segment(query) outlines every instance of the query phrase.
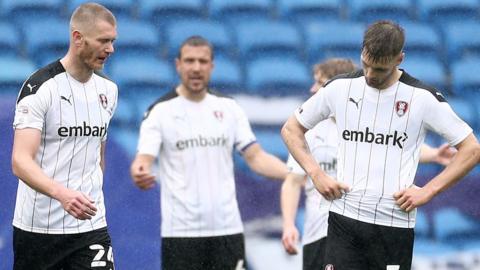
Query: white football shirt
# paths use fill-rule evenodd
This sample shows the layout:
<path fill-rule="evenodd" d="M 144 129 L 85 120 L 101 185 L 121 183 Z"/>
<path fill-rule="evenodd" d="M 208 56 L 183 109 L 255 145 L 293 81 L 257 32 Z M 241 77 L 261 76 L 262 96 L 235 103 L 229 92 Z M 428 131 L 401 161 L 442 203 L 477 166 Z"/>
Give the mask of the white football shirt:
<path fill-rule="evenodd" d="M 241 152 L 256 141 L 245 113 L 234 100 L 209 93 L 201 102 L 193 102 L 172 91 L 149 108 L 141 125 L 139 138 L 138 149 L 138 154 L 147 154 L 158 157 L 158 176 L 161 187 L 161 204 L 162 218 L 161 233 L 163 237 L 199 237 L 225 235 L 240 233 L 243 229 L 236 198 L 233 165 L 233 149 Z"/>
<path fill-rule="evenodd" d="M 321 122 L 305 134 L 306 140 L 313 156 L 325 172 L 335 178 L 337 171 L 337 146 L 338 142 L 337 135 L 337 131 L 335 123 L 330 117 L 328 119 Z M 322 238 L 327 236 L 328 224 L 328 213 L 330 204 L 316 189 L 310 177 L 308 177 L 305 187 L 305 196 L 306 194 L 304 228 L 302 240 L 304 245 L 314 242 Z M 290 155 L 287 162 L 288 167 L 291 172 L 300 175 L 307 175 L 294 158 Z"/>
<path fill-rule="evenodd" d="M 45 174 L 66 187 L 86 193 L 93 199 L 98 210 L 95 216 L 90 220 L 78 220 L 65 211 L 60 202 L 34 190 L 23 182 L 19 180 L 13 224 L 17 228 L 31 232 L 51 234 L 66 234 L 86 232 L 101 228 L 106 227 L 104 198 L 102 189 L 103 183 L 103 173 L 100 166 L 101 157 L 100 152 L 101 143 L 106 140 L 108 124 L 115 110 L 117 102 L 117 86 L 112 82 L 94 73 L 88 82 L 82 83 L 76 80 L 67 73 L 60 62 L 56 61 L 32 74 L 23 85 L 18 97 L 13 125 L 14 129 L 34 128 L 41 131 L 41 141 L 39 149 L 36 155 L 36 161 Z"/>
<path fill-rule="evenodd" d="M 440 93 L 434 89 L 425 85 L 404 71 L 398 82 L 383 91 L 367 86 L 362 70 L 333 79 L 324 88 L 304 103 L 295 113 L 297 119 L 306 128 L 311 129 L 319 122 L 329 117 L 336 119 L 339 142 L 338 169 L 337 180 L 346 183 L 351 187 L 351 191 L 332 203 L 330 211 L 364 222 L 394 227 L 413 228 L 415 224 L 415 211 L 408 213 L 400 209 L 395 203 L 393 194 L 414 184 L 414 179 L 419 159 L 420 148 L 428 130 L 438 133 L 451 145 L 456 145 L 466 138 L 473 130 L 456 115 Z"/>

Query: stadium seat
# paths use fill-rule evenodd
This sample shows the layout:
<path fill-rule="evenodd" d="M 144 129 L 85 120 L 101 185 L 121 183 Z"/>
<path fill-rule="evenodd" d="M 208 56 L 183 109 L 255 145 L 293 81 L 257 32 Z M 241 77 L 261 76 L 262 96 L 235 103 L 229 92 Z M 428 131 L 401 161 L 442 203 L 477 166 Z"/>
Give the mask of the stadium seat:
<path fill-rule="evenodd" d="M 99 4 L 103 5 L 109 9 L 113 13 L 117 19 L 124 18 L 128 18 L 133 16 L 135 0 L 96 0 L 95 2 Z M 88 0 L 71 0 L 69 6 L 68 5 L 69 14 L 73 13 L 73 12 L 79 5 L 85 3 L 93 1 Z"/>
<path fill-rule="evenodd" d="M 247 71 L 247 87 L 251 94 L 266 96 L 300 95 L 309 89 L 311 80 L 308 70 L 302 61 L 292 58 L 279 58 L 265 57 L 247 63 L 246 67 Z"/>
<path fill-rule="evenodd" d="M 233 24 L 243 21 L 248 21 L 252 20 L 269 18 L 273 15 L 271 14 L 273 5 L 272 0 L 227 0 L 229 1 L 221 0 L 210 0 L 209 4 L 209 8 L 210 18 L 221 21 L 226 22 L 230 22 Z"/>
<path fill-rule="evenodd" d="M 429 24 L 417 23 L 403 23 L 402 26 L 404 28 L 406 37 L 405 44 L 404 52 L 406 53 L 407 58 L 412 57 L 433 58 L 431 59 L 443 61 L 442 54 L 442 41 L 440 36 L 436 29 Z"/>
<path fill-rule="evenodd" d="M 440 92 L 445 93 L 447 88 L 446 73 L 445 69 L 442 63 L 438 60 L 421 57 L 410 57 L 406 54 L 405 60 L 400 64 L 400 68 L 403 68 L 407 73 L 423 82 L 428 85 L 430 85 L 438 89 Z"/>
<path fill-rule="evenodd" d="M 2 39 L 0 39 L 0 56 L 18 56 L 21 54 L 20 47 L 21 47 L 20 40 L 20 36 L 19 31 L 15 28 L 13 24 L 6 22 L 0 22 L 0 33 L 2 33 Z"/>
<path fill-rule="evenodd" d="M 242 60 L 246 61 L 254 59 L 259 57 L 270 56 L 286 57 L 290 56 L 302 58 L 302 38 L 300 33 L 294 25 L 287 22 L 260 20 L 253 20 L 241 22 L 235 25 L 236 40 L 240 54 Z"/>
<path fill-rule="evenodd" d="M 199 20 L 195 19 L 191 20 L 185 19 L 187 20 L 178 20 L 170 23 L 168 27 L 165 30 L 169 58 L 173 59 L 178 55 L 178 51 L 181 44 L 185 39 L 193 35 L 199 35 L 205 38 L 213 45 L 215 57 L 225 56 L 232 57 L 235 55 L 234 46 L 235 46 L 230 33 L 224 24 L 206 20 Z"/>
<path fill-rule="evenodd" d="M 479 127 L 478 123 L 479 115 L 478 116 L 477 111 L 475 108 L 468 100 L 468 99 L 457 97 L 458 98 L 451 97 L 453 98 L 448 98 L 447 100 L 449 104 L 459 117 L 469 124 L 472 128 L 477 128 Z"/>
<path fill-rule="evenodd" d="M 465 22 L 456 22 L 448 24 L 444 29 L 445 35 L 445 42 L 447 47 L 448 57 L 451 62 L 460 58 L 465 58 L 475 56 L 480 57 L 480 35 L 478 35 L 478 29 L 480 29 L 480 22 L 463 21 Z"/>
<path fill-rule="evenodd" d="M 18 93 L 24 81 L 36 70 L 36 66 L 30 61 L 22 58 L 19 58 L 8 56 L 4 57 L 0 57 L 0 91 L 4 93 Z"/>
<path fill-rule="evenodd" d="M 50 19 L 46 19 L 39 21 L 34 20 L 30 21 L 24 25 L 23 30 L 26 42 L 26 46 L 28 54 L 34 61 L 40 65 L 44 65 L 62 57 L 67 53 L 69 44 L 69 22 L 66 20 L 61 20 L 54 18 Z"/>
<path fill-rule="evenodd" d="M 140 55 L 146 55 L 155 56 L 159 55 L 161 42 L 158 33 L 153 25 L 147 22 L 139 21 L 128 19 L 119 19 L 117 23 L 117 33 L 119 38 L 115 41 L 114 45 L 115 51 L 114 55 L 118 54 L 125 57 Z"/>
<path fill-rule="evenodd" d="M 479 19 L 479 11 L 480 3 L 476 0 L 417 0 L 417 7 L 419 11 L 419 19 L 422 20 L 442 24 L 453 21 L 457 21 L 461 22 L 470 19 Z"/>
<path fill-rule="evenodd" d="M 352 59 L 358 64 L 360 60 L 361 48 L 363 37 L 363 33 L 365 28 L 363 24 L 350 22 L 331 22 L 319 23 L 315 22 L 306 25 L 305 27 L 306 47 L 310 64 L 318 62 L 320 60 L 332 57 L 344 57 Z"/>
<path fill-rule="evenodd" d="M 418 240 L 418 238 L 422 238 L 426 239 L 430 237 L 431 230 L 430 223 L 428 219 L 428 216 L 423 211 L 419 210 L 417 210 L 416 218 L 415 231 L 415 239 Z"/>
<path fill-rule="evenodd" d="M 457 95 L 462 96 L 474 96 L 480 94 L 480 78 L 478 75 L 480 72 L 480 57 L 473 57 L 462 60 L 453 63 L 451 68 L 452 72 L 451 74 L 452 84 L 452 92 Z"/>
<path fill-rule="evenodd" d="M 214 60 L 214 69 L 212 74 L 210 83 L 210 87 L 217 90 L 222 93 L 229 95 L 241 92 L 245 90 L 245 86 L 243 84 L 243 79 L 241 69 L 238 63 L 226 58 L 220 57 L 221 58 L 216 57 Z"/>
<path fill-rule="evenodd" d="M 338 20 L 341 18 L 342 6 L 342 1 L 338 0 L 279 0 L 277 5 L 278 9 L 281 19 L 293 22 L 298 22 L 304 24 L 313 21 Z"/>
<path fill-rule="evenodd" d="M 413 13 L 413 5 L 412 0 L 398 0 L 394 1 L 386 0 L 371 0 L 367 1 L 363 0 L 347 0 L 347 3 L 349 3 L 350 11 L 350 19 L 357 21 L 370 23 L 377 20 L 384 19 L 388 19 L 393 20 L 398 22 L 409 21 L 414 20 L 415 16 Z"/>
<path fill-rule="evenodd" d="M 288 156 L 288 151 L 280 135 L 280 127 L 276 128 L 269 128 L 271 129 L 265 128 L 260 129 L 256 127 L 254 131 L 258 144 L 259 143 L 265 151 L 272 154 L 276 156 L 282 160 L 287 160 Z"/>
<path fill-rule="evenodd" d="M 160 1 L 154 0 L 138 0 L 139 10 L 139 15 L 142 20 L 149 20 L 159 27 L 164 27 L 169 22 L 175 21 L 179 19 L 184 19 L 188 18 L 192 19 L 197 18 L 206 18 L 206 10 L 203 0 L 164 0 Z"/>
<path fill-rule="evenodd" d="M 5 0 L 0 2 L 1 9 L 5 16 L 9 18 L 13 21 L 17 23 L 22 24 L 26 22 L 33 21 L 39 22 L 45 19 L 50 18 L 64 14 L 64 1 L 60 0 L 44 0 L 40 1 L 36 0 Z"/>
<path fill-rule="evenodd" d="M 142 92 L 152 88 L 156 89 L 169 88 L 174 86 L 174 76 L 171 64 L 165 61 L 145 56 L 143 57 L 133 57 L 125 58 L 112 64 L 110 71 L 112 78 L 119 86 L 122 93 L 128 96 L 134 96 Z"/>
<path fill-rule="evenodd" d="M 446 207 L 436 211 L 433 216 L 434 226 L 434 235 L 437 240 L 442 241 L 446 243 L 459 244 L 470 239 L 480 239 L 480 227 L 478 221 L 477 221 L 463 213 L 457 208 L 450 207 Z"/>
<path fill-rule="evenodd" d="M 137 116 L 136 106 L 131 100 L 127 98 L 123 98 L 120 96 L 115 112 L 114 116 L 111 121 L 111 126 L 122 128 L 130 128 L 135 127 L 135 123 L 139 121 L 139 119 L 135 119 L 136 114 Z"/>

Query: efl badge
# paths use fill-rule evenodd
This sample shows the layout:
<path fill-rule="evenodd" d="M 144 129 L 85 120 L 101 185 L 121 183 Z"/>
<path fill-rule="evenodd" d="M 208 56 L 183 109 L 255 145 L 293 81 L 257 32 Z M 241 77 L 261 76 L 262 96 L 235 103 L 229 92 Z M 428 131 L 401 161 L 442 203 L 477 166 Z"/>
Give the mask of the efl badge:
<path fill-rule="evenodd" d="M 221 111 L 213 111 L 213 113 L 216 119 L 220 121 L 224 120 L 223 119 L 223 112 Z"/>
<path fill-rule="evenodd" d="M 99 96 L 99 100 L 103 108 L 106 109 L 108 104 L 108 102 L 107 98 L 104 94 L 100 94 Z"/>
<path fill-rule="evenodd" d="M 334 266 L 331 264 L 327 264 L 329 265 L 326 265 L 324 269 L 327 270 L 334 270 Z"/>
<path fill-rule="evenodd" d="M 408 109 L 408 103 L 404 101 L 397 101 L 395 104 L 395 109 L 398 116 L 401 117 L 406 114 L 406 113 Z"/>

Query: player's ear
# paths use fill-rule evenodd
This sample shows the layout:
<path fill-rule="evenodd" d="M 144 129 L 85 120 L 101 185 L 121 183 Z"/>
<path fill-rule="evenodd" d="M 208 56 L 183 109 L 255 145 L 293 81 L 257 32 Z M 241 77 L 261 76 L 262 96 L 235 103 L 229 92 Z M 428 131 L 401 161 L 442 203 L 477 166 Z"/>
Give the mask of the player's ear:
<path fill-rule="evenodd" d="M 402 51 L 397 57 L 396 66 L 398 66 L 403 62 L 405 55 L 406 54 Z"/>
<path fill-rule="evenodd" d="M 72 32 L 72 36 L 73 42 L 76 46 L 80 46 L 82 44 L 83 40 L 83 35 L 78 31 L 76 30 Z"/>

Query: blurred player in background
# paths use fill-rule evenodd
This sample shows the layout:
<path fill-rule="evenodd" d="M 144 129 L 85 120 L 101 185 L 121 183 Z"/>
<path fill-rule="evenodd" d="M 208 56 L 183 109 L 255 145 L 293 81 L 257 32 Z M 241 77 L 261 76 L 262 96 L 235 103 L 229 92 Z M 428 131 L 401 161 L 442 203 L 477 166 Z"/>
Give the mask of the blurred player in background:
<path fill-rule="evenodd" d="M 38 70 L 25 81 L 18 97 L 13 127 L 15 131 L 12 158 L 12 170 L 19 180 L 13 226 L 14 269 L 113 269 L 113 256 L 110 237 L 107 228 L 103 191 L 104 155 L 108 124 L 115 110 L 117 102 L 117 87 L 115 83 L 98 75 L 95 71 L 102 69 L 106 60 L 114 51 L 113 43 L 116 38 L 116 19 L 109 10 L 99 4 L 90 3 L 79 6 L 73 13 L 70 22 L 70 45 L 67 54 L 62 58 Z"/>
<path fill-rule="evenodd" d="M 423 198 L 409 198 L 406 206 L 403 199 L 396 200 L 399 206 L 395 206 L 395 198 L 400 198 L 402 192 L 407 196 L 427 190 L 412 186 L 417 161 L 435 161 L 448 164 L 448 160 L 436 158 L 439 153 L 449 153 L 445 145 L 440 152 L 424 145 L 420 155 L 419 146 L 423 140 L 424 128 L 412 119 L 438 110 L 457 127 L 460 134 L 447 133 L 447 140 L 454 145 L 466 138 L 466 147 L 458 146 L 465 151 L 460 158 L 469 163 L 452 177 L 457 179 L 472 167 L 476 157 L 475 150 L 478 146 L 470 128 L 457 118 L 438 93 L 397 68 L 403 58 L 403 32 L 398 26 L 388 22 L 380 22 L 370 27 L 366 34 L 362 56 L 363 70 L 339 76 L 328 82 L 322 90 L 303 105 L 288 121 L 283 130 L 284 139 L 292 152 L 313 179 L 315 186 L 327 200 L 336 199 L 331 206 L 322 197 L 318 197 L 313 209 L 309 207 L 307 192 L 307 221 L 313 211 L 323 218 L 314 224 L 319 232 L 316 238 L 327 236 L 326 225 L 327 212 L 330 207 L 328 241 L 319 241 L 318 248 L 327 253 L 323 264 L 318 257 L 320 267 L 327 263 L 332 269 L 389 269 L 389 265 L 397 269 L 410 269 L 413 242 L 414 214 L 407 213 L 429 200 L 433 194 L 428 194 Z M 283 240 L 288 252 L 295 252 L 294 243 L 299 235 L 292 223 L 298 201 L 298 195 L 290 196 L 296 200 L 292 211 L 287 212 L 288 221 Z M 328 148 L 320 150 L 322 141 L 325 145 L 330 135 L 329 130 L 334 130 L 334 140 L 339 139 L 338 163 L 328 159 Z M 445 131 L 449 128 L 438 123 L 442 120 L 425 117 L 425 124 L 437 131 Z M 316 126 L 313 130 L 306 134 L 309 150 L 302 137 L 307 128 Z M 324 125 L 329 120 L 332 128 L 317 129 L 318 125 Z M 338 182 L 332 182 L 334 174 L 338 165 Z M 329 146 L 335 154 L 336 142 Z M 407 128 L 409 117 L 414 129 Z M 416 104 L 411 102 L 422 100 L 426 104 Z M 340 132 L 341 138 L 336 137 L 337 128 Z M 412 99 L 415 93 L 418 100 Z M 465 153 L 474 155 L 468 158 Z M 288 187 L 289 180 L 283 184 Z M 318 208 L 326 204 L 325 208 Z"/>
<path fill-rule="evenodd" d="M 208 87 L 210 76 L 214 66 L 213 57 L 213 49 L 210 43 L 202 37 L 194 36 L 189 38 L 181 45 L 175 66 L 182 82 L 175 89 L 161 98 L 148 109 L 141 125 L 137 155 L 131 166 L 131 175 L 136 185 L 142 189 L 148 189 L 154 186 L 154 180 L 158 176 L 161 186 L 161 203 L 162 269 L 196 269 L 200 270 L 217 269 L 245 269 L 245 256 L 243 227 L 236 199 L 232 150 L 238 150 L 253 171 L 270 178 L 283 179 L 288 172 L 285 164 L 277 158 L 264 151 L 256 141 L 245 113 L 234 100 L 212 91 Z M 158 173 L 152 172 L 152 165 L 158 157 Z"/>

